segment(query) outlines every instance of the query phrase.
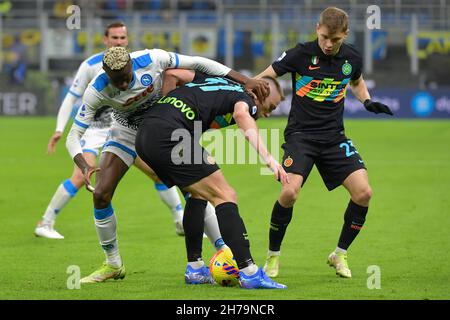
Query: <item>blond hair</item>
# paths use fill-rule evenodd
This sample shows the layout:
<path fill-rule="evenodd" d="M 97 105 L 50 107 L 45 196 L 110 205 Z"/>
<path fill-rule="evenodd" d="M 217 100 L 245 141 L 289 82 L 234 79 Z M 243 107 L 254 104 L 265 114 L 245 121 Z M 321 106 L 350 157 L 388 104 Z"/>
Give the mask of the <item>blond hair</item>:
<path fill-rule="evenodd" d="M 322 11 L 320 15 L 319 25 L 327 27 L 328 31 L 333 34 L 340 32 L 347 32 L 349 24 L 348 21 L 348 14 L 343 10 L 336 7 L 329 7 Z"/>
<path fill-rule="evenodd" d="M 123 69 L 127 64 L 130 60 L 130 57 L 128 52 L 125 48 L 121 47 L 110 47 L 105 53 L 103 59 L 103 65 L 107 66 L 110 70 L 115 70 L 115 71 Z"/>

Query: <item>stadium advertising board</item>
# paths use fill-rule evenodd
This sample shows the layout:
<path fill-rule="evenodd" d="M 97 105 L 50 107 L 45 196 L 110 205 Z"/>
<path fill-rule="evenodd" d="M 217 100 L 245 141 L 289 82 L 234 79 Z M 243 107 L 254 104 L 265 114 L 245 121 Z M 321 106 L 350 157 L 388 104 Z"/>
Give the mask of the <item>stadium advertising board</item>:
<path fill-rule="evenodd" d="M 450 92 L 447 90 L 437 90 L 423 91 L 407 89 L 371 89 L 371 96 L 374 101 L 378 101 L 388 105 L 395 115 L 395 118 L 433 118 L 450 119 Z M 390 116 L 372 114 L 366 111 L 363 106 L 349 91 L 346 96 L 344 114 L 346 118 L 378 118 L 383 117 L 390 118 Z M 289 114 L 290 108 L 291 94 L 287 94 L 285 99 L 273 114 L 277 116 L 284 116 Z"/>
<path fill-rule="evenodd" d="M 42 95 L 38 93 L 31 90 L 26 90 L 20 89 L 14 90 L 14 88 L 4 88 L 7 90 L 1 89 L 0 92 L 0 115 L 14 116 L 33 115 L 44 115 L 46 111 L 42 107 L 44 104 L 44 100 Z"/>

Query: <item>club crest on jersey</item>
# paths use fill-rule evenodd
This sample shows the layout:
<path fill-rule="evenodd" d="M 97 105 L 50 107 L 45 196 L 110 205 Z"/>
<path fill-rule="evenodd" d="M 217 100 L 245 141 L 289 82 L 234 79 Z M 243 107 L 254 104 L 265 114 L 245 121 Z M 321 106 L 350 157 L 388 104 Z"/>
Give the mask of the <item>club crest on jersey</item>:
<path fill-rule="evenodd" d="M 149 74 L 145 74 L 141 77 L 140 81 L 143 86 L 149 86 L 152 82 L 153 79 L 152 78 Z"/>
<path fill-rule="evenodd" d="M 311 60 L 311 62 L 313 65 L 317 65 L 319 63 L 319 59 L 318 56 L 313 56 Z"/>
<path fill-rule="evenodd" d="M 288 158 L 285 159 L 283 164 L 284 164 L 285 167 L 289 167 L 293 164 L 293 160 L 289 155 Z"/>
<path fill-rule="evenodd" d="M 346 60 L 342 67 L 342 71 L 345 76 L 350 75 L 351 71 L 352 73 L 352 68 L 351 64 L 348 63 L 348 60 Z"/>

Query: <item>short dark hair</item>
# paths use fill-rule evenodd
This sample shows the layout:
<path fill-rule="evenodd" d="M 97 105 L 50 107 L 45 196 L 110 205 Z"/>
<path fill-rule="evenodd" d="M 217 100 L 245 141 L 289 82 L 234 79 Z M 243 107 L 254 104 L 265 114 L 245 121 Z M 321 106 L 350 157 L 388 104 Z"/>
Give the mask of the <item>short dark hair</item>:
<path fill-rule="evenodd" d="M 126 26 L 123 22 L 119 21 L 118 21 L 111 23 L 105 28 L 104 35 L 107 36 L 109 35 L 109 29 L 113 28 L 126 27 Z"/>
<path fill-rule="evenodd" d="M 348 21 L 348 14 L 343 10 L 336 7 L 329 7 L 322 11 L 320 15 L 319 25 L 327 27 L 329 32 L 332 34 L 339 32 L 347 32 L 349 24 Z"/>

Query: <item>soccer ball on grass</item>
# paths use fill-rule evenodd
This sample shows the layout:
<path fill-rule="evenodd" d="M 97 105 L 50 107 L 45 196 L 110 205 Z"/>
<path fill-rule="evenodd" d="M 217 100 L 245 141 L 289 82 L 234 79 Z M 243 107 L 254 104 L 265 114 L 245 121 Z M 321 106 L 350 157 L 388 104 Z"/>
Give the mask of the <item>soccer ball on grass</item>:
<path fill-rule="evenodd" d="M 239 270 L 230 248 L 227 247 L 216 252 L 212 257 L 210 261 L 209 267 L 211 275 L 215 282 L 222 286 L 226 287 L 239 285 Z"/>

